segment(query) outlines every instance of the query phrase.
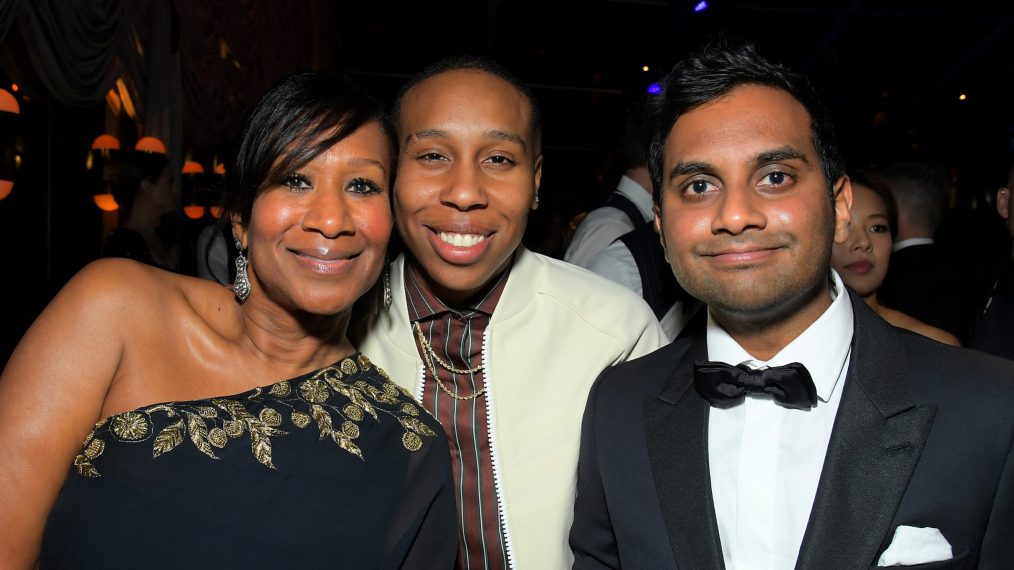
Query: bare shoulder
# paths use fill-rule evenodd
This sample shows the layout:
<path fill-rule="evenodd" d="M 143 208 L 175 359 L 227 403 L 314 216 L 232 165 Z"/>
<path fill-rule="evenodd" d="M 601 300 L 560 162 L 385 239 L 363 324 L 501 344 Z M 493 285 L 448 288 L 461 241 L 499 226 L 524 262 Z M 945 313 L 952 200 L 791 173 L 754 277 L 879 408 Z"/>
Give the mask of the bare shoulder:
<path fill-rule="evenodd" d="M 896 310 L 881 306 L 879 306 L 878 313 L 891 324 L 897 327 L 906 329 L 926 337 L 942 343 L 954 346 L 961 346 L 960 341 L 953 335 L 945 330 L 934 327 L 906 314 Z"/>

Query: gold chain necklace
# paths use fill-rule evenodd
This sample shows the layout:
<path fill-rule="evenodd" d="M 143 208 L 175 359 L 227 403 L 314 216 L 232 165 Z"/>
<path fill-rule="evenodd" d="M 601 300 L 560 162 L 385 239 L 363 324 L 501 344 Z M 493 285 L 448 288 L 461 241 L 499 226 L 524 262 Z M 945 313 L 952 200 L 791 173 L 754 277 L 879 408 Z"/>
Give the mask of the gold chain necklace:
<path fill-rule="evenodd" d="M 470 369 L 459 369 L 452 366 L 437 356 L 431 345 L 426 338 L 418 322 L 413 323 L 417 336 L 425 354 L 424 361 L 431 374 L 441 390 L 453 398 L 459 400 L 472 400 L 482 396 L 485 392 L 487 387 L 485 386 L 480 390 L 471 395 L 463 396 L 456 394 L 447 388 L 438 376 L 437 371 L 434 365 L 434 360 L 444 368 L 451 372 L 458 374 L 473 374 L 482 370 L 485 365 L 481 365 Z"/>

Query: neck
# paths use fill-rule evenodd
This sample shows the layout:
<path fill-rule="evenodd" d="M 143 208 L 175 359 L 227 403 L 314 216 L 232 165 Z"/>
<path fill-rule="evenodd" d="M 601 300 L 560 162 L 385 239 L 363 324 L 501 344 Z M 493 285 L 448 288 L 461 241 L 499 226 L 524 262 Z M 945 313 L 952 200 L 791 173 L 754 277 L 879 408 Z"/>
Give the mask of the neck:
<path fill-rule="evenodd" d="M 345 334 L 350 318 L 350 310 L 334 315 L 315 315 L 302 312 L 290 312 L 266 299 L 266 295 L 250 295 L 241 307 L 242 341 L 246 348 L 257 358 L 286 377 L 295 375 L 331 364 L 343 357 L 354 353 L 355 349 Z"/>
<path fill-rule="evenodd" d="M 767 361 L 771 359 L 813 324 L 827 309 L 831 304 L 831 285 L 827 280 L 823 280 L 806 294 L 801 296 L 799 300 L 771 310 L 746 313 L 728 311 L 713 307 L 708 308 L 717 323 L 748 353 L 758 360 Z"/>
<path fill-rule="evenodd" d="M 152 207 L 146 202 L 136 202 L 131 208 L 130 212 L 124 226 L 143 234 L 152 234 L 158 225 L 161 214 Z"/>
<path fill-rule="evenodd" d="M 625 175 L 636 182 L 651 196 L 652 191 L 652 186 L 648 169 L 646 166 L 641 166 L 628 169 L 625 173 Z"/>

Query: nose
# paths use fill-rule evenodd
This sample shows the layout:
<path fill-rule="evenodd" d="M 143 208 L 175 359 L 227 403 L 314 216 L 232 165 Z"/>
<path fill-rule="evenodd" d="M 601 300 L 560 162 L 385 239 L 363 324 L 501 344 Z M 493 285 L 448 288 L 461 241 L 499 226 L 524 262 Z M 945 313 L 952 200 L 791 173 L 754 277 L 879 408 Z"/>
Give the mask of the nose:
<path fill-rule="evenodd" d="M 717 234 L 724 234 L 738 235 L 750 229 L 763 229 L 766 225 L 767 220 L 759 202 L 764 199 L 756 195 L 752 190 L 738 187 L 728 187 L 718 201 L 718 211 L 712 221 L 712 233 Z"/>
<path fill-rule="evenodd" d="M 854 227 L 850 227 L 850 238 L 852 251 L 871 251 L 872 245 L 867 232 L 864 228 L 852 226 Z"/>
<path fill-rule="evenodd" d="M 484 186 L 483 174 L 478 166 L 469 163 L 459 162 L 452 167 L 448 173 L 449 177 L 445 186 L 441 191 L 440 198 L 441 203 L 463 212 L 485 207 L 489 203 Z"/>
<path fill-rule="evenodd" d="M 333 239 L 341 235 L 354 233 L 354 224 L 348 207 L 345 202 L 345 193 L 340 189 L 317 189 L 311 196 L 307 204 L 302 220 L 302 227 L 304 231 L 316 232 L 328 238 Z"/>

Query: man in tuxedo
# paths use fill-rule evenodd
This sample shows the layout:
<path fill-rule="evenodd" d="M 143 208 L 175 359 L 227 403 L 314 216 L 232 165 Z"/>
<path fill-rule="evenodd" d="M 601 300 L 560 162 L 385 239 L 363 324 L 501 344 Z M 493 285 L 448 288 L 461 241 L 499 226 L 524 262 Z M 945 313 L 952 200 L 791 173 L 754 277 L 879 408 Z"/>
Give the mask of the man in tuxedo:
<path fill-rule="evenodd" d="M 928 564 L 925 568 L 1014 568 L 1014 367 L 1006 361 L 943 345 L 889 326 L 848 290 L 830 267 L 830 246 L 849 235 L 851 193 L 825 112 L 804 77 L 763 59 L 749 46 L 715 45 L 684 58 L 662 82 L 663 92 L 653 101 L 655 132 L 650 159 L 656 219 L 668 258 L 682 287 L 708 305 L 706 322 L 696 331 L 645 357 L 605 370 L 591 390 L 583 424 L 575 515 L 570 537 L 576 568 L 728 569 L 835 568 Z"/>
<path fill-rule="evenodd" d="M 887 273 L 876 294 L 880 303 L 954 334 L 965 344 L 971 336 L 979 301 L 976 281 L 971 274 L 971 269 L 961 271 L 957 260 L 948 255 L 934 237 L 941 225 L 950 189 L 950 178 L 945 169 L 933 163 L 906 162 L 893 165 L 880 173 L 889 186 L 898 207 L 897 235 L 893 248 Z"/>

